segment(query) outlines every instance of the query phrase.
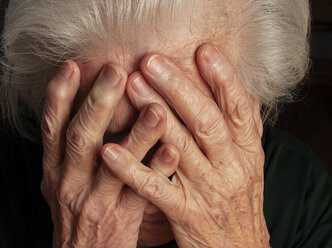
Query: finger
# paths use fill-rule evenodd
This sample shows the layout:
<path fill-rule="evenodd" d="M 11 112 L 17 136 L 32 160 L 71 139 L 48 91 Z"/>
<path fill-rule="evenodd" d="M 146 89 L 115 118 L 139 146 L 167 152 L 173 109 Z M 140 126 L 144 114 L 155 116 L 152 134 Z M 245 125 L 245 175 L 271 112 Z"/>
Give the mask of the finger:
<path fill-rule="evenodd" d="M 132 128 L 131 131 L 121 144 L 124 147 L 134 155 L 137 159 L 137 160 L 141 161 L 150 149 L 155 145 L 162 135 L 165 130 L 166 124 L 166 113 L 162 106 L 156 103 L 152 103 L 144 107 L 141 112 L 136 122 Z"/>
<path fill-rule="evenodd" d="M 210 163 L 201 152 L 192 136 L 185 126 L 183 126 L 170 109 L 165 101 L 155 90 L 150 87 L 139 72 L 130 75 L 127 82 L 126 91 L 128 96 L 134 107 L 140 110 L 145 106 L 154 102 L 162 105 L 167 114 L 166 129 L 161 138 L 161 142 L 169 144 L 173 144 L 181 155 L 180 156 L 179 169 L 184 171 L 189 178 L 196 177 L 199 173 L 199 171 L 204 170 L 205 166 Z"/>
<path fill-rule="evenodd" d="M 110 180 L 97 180 L 98 184 L 98 188 L 93 188 L 91 193 L 83 206 L 82 213 L 79 219 L 73 241 L 76 244 L 83 239 L 87 243 L 91 239 L 84 234 L 91 234 L 97 223 L 98 223 L 102 220 L 109 209 L 113 209 L 113 214 L 117 213 L 118 217 L 123 220 L 129 217 L 132 224 L 131 228 L 135 228 L 134 225 L 136 225 L 136 229 L 138 230 L 142 220 L 144 210 L 148 202 L 147 199 L 138 194 L 128 186 L 121 192 L 121 196 L 119 196 L 119 192 L 114 192 L 112 195 L 110 191 L 116 187 L 110 187 L 108 191 L 105 186 L 116 181 Z M 151 168 L 162 176 L 169 176 L 175 172 L 179 159 L 179 154 L 174 146 L 163 144 L 154 155 L 151 161 Z M 112 173 L 103 162 L 102 169 L 104 173 Z M 100 231 L 106 229 L 99 225 Z M 86 243 L 81 243 L 81 246 L 86 246 Z M 89 230 L 84 232 L 83 230 Z"/>
<path fill-rule="evenodd" d="M 177 207 L 180 203 L 179 199 L 182 199 L 183 195 L 179 187 L 173 183 L 166 177 L 161 175 L 140 163 L 133 155 L 124 148 L 116 144 L 106 144 L 102 149 L 102 158 L 109 168 L 115 175 L 119 179 L 133 189 L 135 192 L 160 208 L 166 215 L 171 213 L 173 209 Z"/>
<path fill-rule="evenodd" d="M 257 142 L 259 134 L 253 114 L 253 106 L 249 95 L 243 86 L 234 68 L 225 56 L 220 53 L 218 49 L 211 45 L 205 44 L 198 49 L 197 56 L 197 64 L 202 76 L 208 84 L 209 84 L 217 99 L 224 99 L 224 104 L 218 101 L 219 107 L 224 108 L 223 110 L 234 141 L 242 147 L 247 147 Z"/>
<path fill-rule="evenodd" d="M 124 92 L 127 75 L 124 69 L 119 66 L 110 64 L 105 66 L 96 81 L 92 89 L 75 116 L 69 125 L 66 135 L 66 152 L 65 157 L 66 171 L 65 175 L 72 181 L 76 181 L 78 185 L 86 183 L 89 180 L 96 169 L 97 163 L 97 156 L 99 153 L 100 146 L 102 145 L 103 135 L 113 115 L 115 109 Z"/>
<path fill-rule="evenodd" d="M 176 171 L 179 162 L 180 156 L 180 155 L 175 146 L 170 144 L 163 144 L 157 151 L 153 156 L 151 161 L 150 164 L 150 168 L 154 171 L 164 176 L 169 177 Z"/>
<path fill-rule="evenodd" d="M 121 214 L 121 211 L 126 211 L 126 216 L 134 216 L 130 213 L 143 216 L 143 212 L 148 202 L 144 197 L 138 194 L 129 187 L 125 188 L 121 193 L 121 197 L 119 197 L 120 191 L 115 191 L 118 186 L 122 187 L 122 185 L 116 185 L 119 180 L 114 180 L 114 176 L 111 170 L 103 163 L 99 173 L 98 174 L 98 178 L 93 185 L 90 195 L 83 205 L 83 217 L 80 218 L 77 230 L 75 234 L 75 240 L 80 240 L 77 236 L 84 236 L 81 229 L 87 229 L 94 226 L 100 220 L 104 218 L 103 213 L 106 213 L 108 209 L 113 208 Z M 179 155 L 174 147 L 170 145 L 162 145 L 151 160 L 151 167 L 159 174 L 167 177 L 174 173 L 178 163 Z M 95 209 L 97 205 L 99 209 Z M 114 207 L 116 204 L 119 207 Z"/>
<path fill-rule="evenodd" d="M 166 114 L 162 107 L 157 104 L 151 104 L 143 109 L 140 114 L 130 133 L 121 144 L 123 146 L 135 156 L 138 161 L 142 160 L 145 155 L 158 140 L 161 136 L 165 128 Z M 124 184 L 117 178 L 113 174 L 103 162 L 93 182 L 92 186 L 93 194 L 96 199 L 103 199 L 103 205 L 108 205 L 116 200 L 120 191 Z M 142 201 L 142 197 L 139 197 L 138 201 Z"/>
<path fill-rule="evenodd" d="M 141 66 L 143 74 L 151 86 L 155 89 L 165 98 L 169 105 L 173 107 L 194 136 L 198 144 L 205 154 L 210 160 L 218 160 L 226 154 L 232 149 L 231 137 L 222 113 L 213 99 L 204 95 L 202 92 L 195 87 L 195 83 L 191 81 L 183 71 L 170 60 L 160 55 L 149 55 L 142 60 Z"/>
<path fill-rule="evenodd" d="M 53 235 L 55 243 L 59 242 L 58 246 L 63 245 L 69 241 L 71 235 L 72 227 L 71 223 L 72 215 L 61 206 L 58 205 L 56 192 L 58 183 L 60 179 L 60 170 L 63 169 L 58 166 L 62 163 L 64 153 L 65 141 L 65 131 L 67 128 L 70 118 L 74 98 L 79 87 L 80 77 L 80 72 L 77 64 L 73 61 L 66 61 L 51 80 L 46 89 L 42 123 L 41 124 L 44 151 L 43 156 L 43 179 L 41 185 L 41 191 L 43 195 L 48 202 L 52 210 L 52 218 L 54 225 L 54 231 Z M 63 219 L 64 221 L 60 223 L 59 219 Z"/>
<path fill-rule="evenodd" d="M 58 184 L 54 181 L 58 178 L 59 165 L 61 164 L 63 158 L 65 138 L 65 131 L 69 122 L 72 105 L 75 96 L 79 86 L 80 74 L 77 64 L 73 61 L 66 61 L 57 72 L 48 85 L 46 89 L 42 121 L 41 124 L 43 148 L 43 167 L 44 179 L 41 186 L 41 189 L 43 193 L 51 189 L 43 183 L 47 182 L 54 185 Z"/>
<path fill-rule="evenodd" d="M 179 154 L 177 150 L 173 145 L 167 144 L 163 144 L 157 151 L 153 156 L 150 162 L 150 168 L 154 171 L 162 176 L 166 177 L 170 177 L 176 170 L 178 165 L 179 159 Z M 148 203 L 146 199 L 140 195 L 130 188 L 127 188 L 123 195 L 121 199 L 121 205 L 125 209 L 137 210 L 139 209 L 143 211 Z"/>

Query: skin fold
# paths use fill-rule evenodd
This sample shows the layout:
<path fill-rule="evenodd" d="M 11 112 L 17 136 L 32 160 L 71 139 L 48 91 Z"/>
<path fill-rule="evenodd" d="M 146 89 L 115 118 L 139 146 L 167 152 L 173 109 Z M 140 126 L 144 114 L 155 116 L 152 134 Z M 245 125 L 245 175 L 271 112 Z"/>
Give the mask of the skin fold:
<path fill-rule="evenodd" d="M 188 67 L 172 58 L 158 53 L 148 53 L 141 59 L 138 67 L 122 66 L 118 63 L 92 63 L 83 68 L 72 61 L 67 61 L 50 82 L 47 89 L 42 124 L 44 150 L 42 192 L 50 206 L 54 225 L 54 247 L 136 247 L 137 242 L 143 245 L 154 246 L 166 243 L 175 237 L 178 247 L 269 247 L 269 236 L 263 213 L 263 181 L 264 153 L 261 145 L 262 127 L 259 101 L 247 93 L 229 59 L 212 44 L 205 44 L 196 49 L 194 66 Z M 140 162 L 159 139 L 160 145 L 145 166 Z M 124 130 L 128 130 L 120 142 L 112 142 L 112 135 Z M 105 132 L 111 138 L 104 144 Z M 113 123 L 123 123 L 115 128 Z M 124 118 L 128 115 L 139 118 Z M 174 173 L 172 180 L 167 178 Z"/>

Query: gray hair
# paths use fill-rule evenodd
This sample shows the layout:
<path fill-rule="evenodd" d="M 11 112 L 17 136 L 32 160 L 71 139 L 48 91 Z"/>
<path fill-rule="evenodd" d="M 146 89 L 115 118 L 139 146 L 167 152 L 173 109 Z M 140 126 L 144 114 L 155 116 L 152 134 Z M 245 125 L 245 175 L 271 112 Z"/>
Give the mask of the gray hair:
<path fill-rule="evenodd" d="M 2 48 L 4 55 L 1 60 L 2 70 L 0 92 L 2 113 L 6 115 L 14 127 L 23 135 L 27 135 L 25 123 L 18 111 L 21 105 L 27 106 L 35 112 L 37 116 L 41 116 L 45 87 L 60 64 L 69 59 L 83 61 L 91 59 L 91 50 L 101 46 L 106 43 L 124 43 L 128 46 L 137 46 L 130 35 L 132 30 L 137 35 L 149 32 L 165 35 L 164 30 L 172 30 L 180 21 L 190 26 L 190 15 L 187 20 L 182 18 L 183 12 L 192 14 L 196 10 L 203 7 L 202 2 L 211 2 L 210 9 L 213 5 L 220 13 L 219 20 L 223 22 L 223 43 L 234 44 L 237 55 L 234 64 L 244 85 L 249 92 L 260 99 L 264 110 L 264 120 L 280 102 L 291 99 L 292 93 L 296 86 L 303 78 L 307 71 L 309 58 L 308 36 L 310 16 L 308 0 L 208 0 L 94 0 L 11 0 L 6 13 L 5 25 L 2 37 Z"/>

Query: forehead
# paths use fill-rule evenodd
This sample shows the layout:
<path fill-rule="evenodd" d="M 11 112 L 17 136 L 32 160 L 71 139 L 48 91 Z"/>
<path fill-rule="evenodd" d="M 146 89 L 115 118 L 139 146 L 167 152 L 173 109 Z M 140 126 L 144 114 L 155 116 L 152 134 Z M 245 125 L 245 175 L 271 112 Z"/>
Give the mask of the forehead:
<path fill-rule="evenodd" d="M 83 55 L 86 58 L 92 58 L 80 64 L 82 75 L 82 81 L 85 82 L 93 79 L 105 64 L 110 63 L 118 64 L 124 67 L 129 74 L 139 69 L 140 60 L 149 53 L 156 52 L 163 54 L 173 60 L 178 66 L 189 74 L 195 72 L 195 53 L 198 47 L 204 42 L 210 42 L 214 43 L 216 39 L 216 30 L 212 31 L 211 20 L 215 19 L 206 13 L 211 12 L 211 7 L 216 5 L 211 3 L 215 0 L 209 0 L 207 1 L 183 1 L 182 7 L 177 8 L 181 13 L 175 15 L 171 10 L 172 15 L 166 11 L 165 18 L 160 17 L 156 18 L 156 22 L 150 26 L 142 26 L 141 22 L 131 19 L 124 25 L 122 30 L 116 29 L 114 33 L 107 39 L 103 39 L 94 44 L 93 49 L 88 49 L 88 54 Z M 162 3 L 160 8 L 163 9 Z"/>
<path fill-rule="evenodd" d="M 153 39 L 152 38 L 143 45 L 134 45 L 131 47 L 120 44 L 105 45 L 105 48 L 101 49 L 95 49 L 90 56 L 88 55 L 91 59 L 78 63 L 81 71 L 81 85 L 91 84 L 89 82 L 94 81 L 97 76 L 105 64 L 112 63 L 120 65 L 126 70 L 128 74 L 139 70 L 139 65 L 142 58 L 152 52 L 158 52 L 171 59 L 183 70 L 189 75 L 195 73 L 195 53 L 199 45 L 203 42 L 200 38 L 192 37 L 188 34 L 184 35 L 181 37 L 173 37 L 167 40 Z"/>

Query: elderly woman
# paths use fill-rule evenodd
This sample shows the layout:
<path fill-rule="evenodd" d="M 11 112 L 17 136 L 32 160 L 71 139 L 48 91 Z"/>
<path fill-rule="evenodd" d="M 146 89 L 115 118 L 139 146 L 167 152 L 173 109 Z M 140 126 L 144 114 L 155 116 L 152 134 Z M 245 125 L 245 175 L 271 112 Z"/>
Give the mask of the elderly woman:
<path fill-rule="evenodd" d="M 283 132 L 262 124 L 273 119 L 276 107 L 281 101 L 289 99 L 293 89 L 306 73 L 308 62 L 308 42 L 309 7 L 307 0 L 117 0 L 11 0 L 7 10 L 2 47 L 4 51 L 2 66 L 1 103 L 4 126 L 7 122 L 21 135 L 1 134 L 1 202 L 0 223 L 1 247 L 104 247 L 127 248 L 140 246 L 184 247 L 332 247 L 332 185 L 329 177 L 317 159 L 305 145 Z M 41 126 L 41 139 L 33 128 Z"/>

